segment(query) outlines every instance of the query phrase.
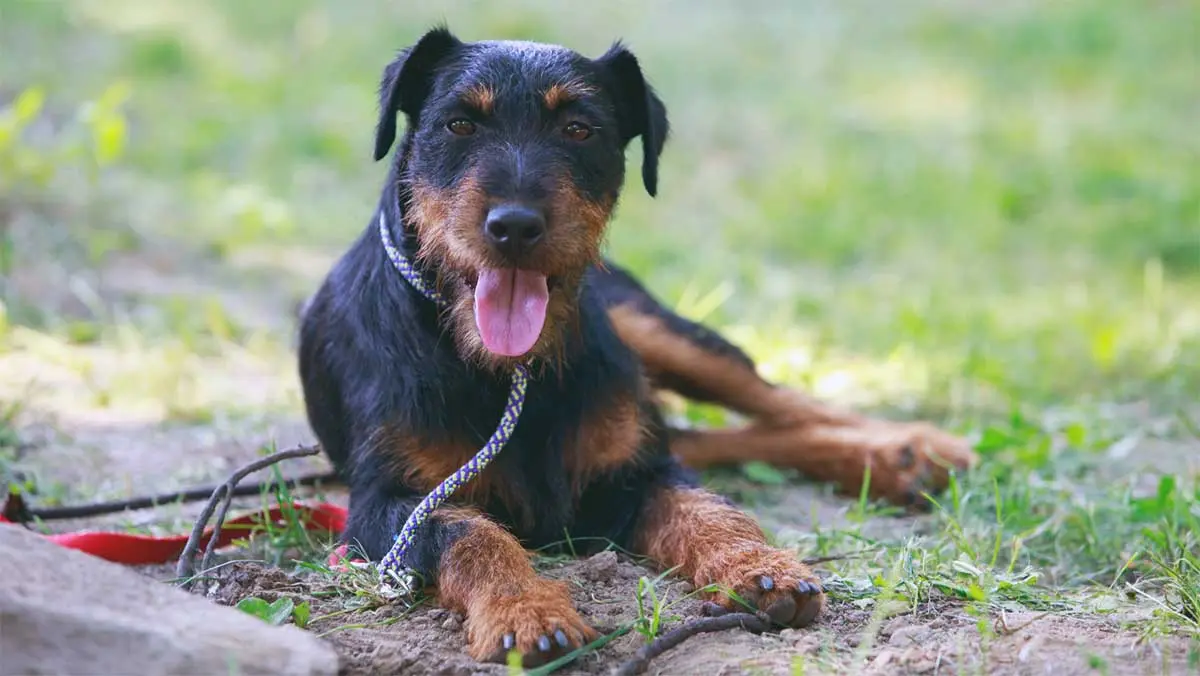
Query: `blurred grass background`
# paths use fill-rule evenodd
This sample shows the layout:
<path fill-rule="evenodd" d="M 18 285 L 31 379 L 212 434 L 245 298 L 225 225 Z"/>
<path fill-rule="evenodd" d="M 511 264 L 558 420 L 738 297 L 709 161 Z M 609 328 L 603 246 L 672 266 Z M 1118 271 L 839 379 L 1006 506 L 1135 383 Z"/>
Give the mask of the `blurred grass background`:
<path fill-rule="evenodd" d="M 631 179 L 607 247 L 680 312 L 725 328 L 761 360 L 770 375 L 838 399 L 966 425 L 1014 408 L 1140 401 L 1165 414 L 1193 403 L 1200 388 L 1200 5 L 1191 1 L 1079 0 L 1055 2 L 745 0 L 741 2 L 392 2 L 381 0 L 0 0 L 0 366 L 0 401 L 65 417 L 203 421 L 238 413 L 300 412 L 294 372 L 292 310 L 368 220 L 386 167 L 369 161 L 379 72 L 394 52 L 443 19 L 464 39 L 513 38 L 558 42 L 596 56 L 615 38 L 627 40 L 668 105 L 675 132 L 665 154 L 659 198 L 651 200 Z"/>

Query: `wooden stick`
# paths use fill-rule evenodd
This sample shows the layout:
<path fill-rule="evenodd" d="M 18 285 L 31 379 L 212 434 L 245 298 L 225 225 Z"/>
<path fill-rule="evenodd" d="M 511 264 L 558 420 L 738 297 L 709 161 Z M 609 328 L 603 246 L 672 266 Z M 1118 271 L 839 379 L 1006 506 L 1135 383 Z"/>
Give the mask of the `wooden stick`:
<path fill-rule="evenodd" d="M 320 449 L 317 445 L 284 450 L 256 460 L 236 470 L 225 482 L 214 489 L 207 504 L 197 520 L 177 564 L 175 577 L 180 580 L 180 586 L 188 587 L 194 572 L 193 559 L 218 503 L 222 505 L 220 513 L 206 552 L 203 564 L 207 565 L 207 560 L 217 540 L 228 505 L 233 498 L 238 483 L 248 475 L 287 459 L 316 455 Z"/>
<path fill-rule="evenodd" d="M 758 634 L 767 631 L 771 628 L 771 621 L 765 614 L 737 613 L 730 613 L 715 617 L 710 617 L 694 620 L 660 636 L 641 648 L 634 657 L 623 663 L 615 673 L 619 676 L 633 676 L 645 672 L 651 660 L 678 645 L 690 637 L 700 634 L 739 628 Z"/>

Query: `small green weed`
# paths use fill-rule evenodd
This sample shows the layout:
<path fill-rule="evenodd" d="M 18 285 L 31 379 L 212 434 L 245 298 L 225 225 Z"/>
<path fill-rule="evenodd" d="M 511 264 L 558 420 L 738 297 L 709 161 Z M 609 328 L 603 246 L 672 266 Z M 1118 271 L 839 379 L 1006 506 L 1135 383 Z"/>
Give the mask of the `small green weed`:
<path fill-rule="evenodd" d="M 1161 593 L 1150 596 L 1156 604 L 1161 622 L 1147 624 L 1143 629 L 1149 633 L 1170 633 L 1171 629 L 1182 630 L 1200 639 L 1200 486 L 1189 490 L 1181 487 L 1173 476 L 1165 476 L 1160 479 L 1157 491 L 1154 496 L 1129 501 L 1135 522 L 1143 522 L 1141 555 L 1146 563 L 1143 581 L 1129 586 L 1139 594 L 1146 594 L 1144 587 L 1157 588 Z M 1136 552 L 1130 559 L 1130 566 L 1134 565 L 1139 556 Z"/>
<path fill-rule="evenodd" d="M 648 643 L 658 637 L 665 623 L 681 620 L 682 616 L 669 614 L 670 609 L 683 601 L 701 595 L 722 591 L 732 599 L 753 610 L 752 606 L 730 589 L 726 589 L 714 584 L 694 589 L 673 599 L 661 594 L 660 585 L 670 576 L 674 574 L 675 568 L 662 571 L 653 579 L 641 575 L 635 589 L 635 596 L 638 614 L 631 627 L 643 636 Z"/>
<path fill-rule="evenodd" d="M 664 572 L 652 580 L 644 576 L 640 577 L 636 586 L 635 597 L 637 601 L 638 616 L 633 626 L 648 642 L 656 638 L 664 621 L 669 621 L 673 618 L 663 617 L 668 607 L 668 600 L 664 598 L 659 599 L 657 585 L 670 573 Z"/>
<path fill-rule="evenodd" d="M 273 603 L 257 597 L 249 597 L 241 599 L 235 606 L 240 610 L 273 625 L 281 625 L 290 620 L 298 627 L 302 629 L 306 628 L 310 618 L 311 608 L 308 602 L 296 604 L 291 597 L 279 597 Z"/>

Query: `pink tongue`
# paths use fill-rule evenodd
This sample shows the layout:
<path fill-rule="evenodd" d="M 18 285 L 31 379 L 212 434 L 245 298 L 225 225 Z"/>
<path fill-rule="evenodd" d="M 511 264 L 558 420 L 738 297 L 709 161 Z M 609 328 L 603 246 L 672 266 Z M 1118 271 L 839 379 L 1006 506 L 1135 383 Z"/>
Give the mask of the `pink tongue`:
<path fill-rule="evenodd" d="M 475 292 L 474 307 L 476 323 L 485 347 L 494 354 L 512 357 L 521 356 L 533 348 L 537 341 L 543 328 L 548 302 L 547 276 L 536 272 L 512 269 L 486 269 L 480 272 Z"/>

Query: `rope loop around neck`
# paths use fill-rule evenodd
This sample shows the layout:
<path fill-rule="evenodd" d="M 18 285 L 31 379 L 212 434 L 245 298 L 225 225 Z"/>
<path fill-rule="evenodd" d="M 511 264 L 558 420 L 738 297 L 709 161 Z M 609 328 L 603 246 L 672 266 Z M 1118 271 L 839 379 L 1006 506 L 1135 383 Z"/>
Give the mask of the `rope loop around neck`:
<path fill-rule="evenodd" d="M 388 257 L 393 265 L 407 282 L 425 296 L 429 300 L 442 307 L 446 306 L 446 301 L 441 293 L 428 283 L 416 266 L 396 247 L 393 241 L 384 210 L 380 209 L 378 221 L 381 242 Z"/>

